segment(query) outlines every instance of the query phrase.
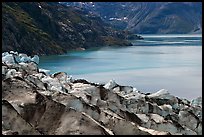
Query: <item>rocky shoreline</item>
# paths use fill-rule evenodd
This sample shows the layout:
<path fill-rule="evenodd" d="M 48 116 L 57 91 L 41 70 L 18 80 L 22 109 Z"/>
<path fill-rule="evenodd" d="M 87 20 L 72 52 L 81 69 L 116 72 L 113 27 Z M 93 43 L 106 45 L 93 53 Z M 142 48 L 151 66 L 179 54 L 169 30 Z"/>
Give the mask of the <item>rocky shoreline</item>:
<path fill-rule="evenodd" d="M 167 90 L 163 89 L 151 94 L 146 94 L 139 91 L 135 88 L 130 86 L 124 86 L 118 85 L 115 81 L 111 80 L 106 84 L 93 83 L 83 79 L 74 79 L 63 71 L 49 75 L 46 70 L 40 69 L 38 68 L 39 58 L 37 55 L 30 57 L 25 54 L 21 54 L 12 51 L 8 52 L 2 53 L 2 135 L 57 135 L 80 134 L 117 135 L 198 135 L 202 135 L 202 97 L 199 97 L 190 101 L 188 100 L 173 96 Z"/>

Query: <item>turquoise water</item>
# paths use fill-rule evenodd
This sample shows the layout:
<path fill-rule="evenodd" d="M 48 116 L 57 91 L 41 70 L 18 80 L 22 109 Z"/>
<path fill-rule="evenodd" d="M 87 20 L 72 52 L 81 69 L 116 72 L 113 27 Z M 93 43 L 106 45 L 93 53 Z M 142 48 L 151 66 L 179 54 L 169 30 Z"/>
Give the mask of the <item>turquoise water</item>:
<path fill-rule="evenodd" d="M 115 48 L 107 47 L 83 51 L 70 52 L 64 55 L 46 56 L 40 57 L 40 68 L 49 69 L 51 73 L 61 71 L 66 72 L 76 78 L 84 78 L 92 82 L 107 83 L 110 79 L 114 79 L 118 83 L 122 85 L 130 85 L 144 92 L 154 92 L 163 88 L 169 90 L 172 94 L 189 99 L 202 95 L 202 37 L 199 35 L 142 35 L 144 40 L 131 41 L 136 46 Z"/>

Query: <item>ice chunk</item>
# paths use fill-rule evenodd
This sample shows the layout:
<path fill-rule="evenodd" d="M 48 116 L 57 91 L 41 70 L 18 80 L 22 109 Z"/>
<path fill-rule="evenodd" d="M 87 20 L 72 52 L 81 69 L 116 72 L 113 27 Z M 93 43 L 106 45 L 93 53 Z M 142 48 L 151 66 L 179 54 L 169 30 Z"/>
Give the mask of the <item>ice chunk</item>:
<path fill-rule="evenodd" d="M 14 64 L 15 63 L 14 58 L 12 54 L 8 54 L 3 57 L 2 58 L 2 62 L 5 62 L 7 64 Z"/>
<path fill-rule="evenodd" d="M 38 55 L 34 55 L 34 57 L 30 60 L 36 63 L 37 64 L 39 64 L 39 56 Z"/>

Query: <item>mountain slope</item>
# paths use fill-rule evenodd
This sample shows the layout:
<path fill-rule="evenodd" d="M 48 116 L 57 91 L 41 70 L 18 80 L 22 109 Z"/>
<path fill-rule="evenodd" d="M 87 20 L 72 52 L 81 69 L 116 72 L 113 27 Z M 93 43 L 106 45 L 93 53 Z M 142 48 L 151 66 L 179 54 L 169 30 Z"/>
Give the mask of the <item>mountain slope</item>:
<path fill-rule="evenodd" d="M 98 17 L 87 14 L 81 11 L 71 7 L 67 8 L 66 6 L 56 3 L 34 2 L 7 2 L 9 3 L 3 2 L 2 5 L 2 30 L 3 34 L 2 41 L 2 52 L 12 50 L 25 53 L 30 55 L 39 54 L 37 55 L 52 54 L 59 54 L 66 53 L 68 50 L 84 48 L 97 47 L 109 45 L 132 45 L 128 41 L 123 39 L 125 36 L 122 32 L 116 31 L 111 28 L 106 24 Z"/>
<path fill-rule="evenodd" d="M 127 30 L 131 31 L 135 33 L 145 34 L 166 34 L 170 33 L 174 34 L 197 33 L 202 33 L 202 2 L 97 2 L 91 3 L 67 2 L 62 4 L 73 6 L 77 6 L 90 11 L 98 15 L 104 20 L 110 23 L 115 27 L 119 29 Z"/>

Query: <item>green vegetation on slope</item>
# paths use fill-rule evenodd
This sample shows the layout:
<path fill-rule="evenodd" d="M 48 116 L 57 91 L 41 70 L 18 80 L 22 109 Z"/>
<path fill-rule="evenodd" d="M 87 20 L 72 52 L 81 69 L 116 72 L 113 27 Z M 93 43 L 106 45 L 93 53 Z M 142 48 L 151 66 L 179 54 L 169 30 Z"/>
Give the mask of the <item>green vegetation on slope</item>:
<path fill-rule="evenodd" d="M 82 11 L 56 3 L 34 2 L 2 2 L 2 30 L 3 34 L 2 41 L 2 46 L 3 52 L 7 51 L 12 50 L 25 53 L 31 55 L 36 54 L 40 55 L 47 54 L 60 54 L 65 53 L 69 50 L 80 48 L 84 48 L 97 47 L 109 45 L 132 45 L 125 38 L 124 33 L 114 30 L 109 26 L 103 22 L 100 18 L 84 13 Z M 123 35 L 123 38 L 118 37 L 118 34 Z M 115 40 L 108 40 L 106 40 L 111 38 Z"/>

